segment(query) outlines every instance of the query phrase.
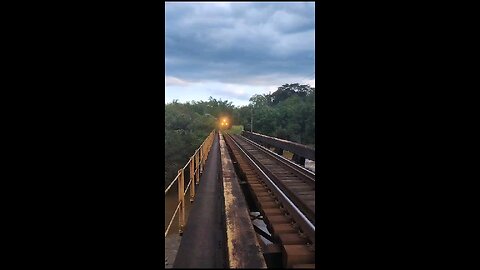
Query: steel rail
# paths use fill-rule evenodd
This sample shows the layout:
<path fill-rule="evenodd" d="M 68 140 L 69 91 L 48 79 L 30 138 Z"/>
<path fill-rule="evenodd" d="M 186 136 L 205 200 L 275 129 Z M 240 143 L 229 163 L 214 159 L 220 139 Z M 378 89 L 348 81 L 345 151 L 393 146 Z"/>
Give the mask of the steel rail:
<path fill-rule="evenodd" d="M 278 197 L 284 206 L 297 223 L 301 229 L 307 236 L 314 246 L 315 244 L 315 226 L 305 215 L 288 197 L 277 185 L 274 180 L 271 179 L 243 149 L 233 138 L 230 134 L 229 137 L 231 140 L 250 162 L 250 164 L 254 166 L 261 175 L 263 179 L 268 180 L 264 182 L 269 186 L 269 187 Z"/>
<path fill-rule="evenodd" d="M 309 159 L 315 161 L 315 149 L 306 145 L 295 142 L 273 137 L 263 134 L 253 132 L 243 131 L 242 135 L 256 141 L 263 143 L 291 152 L 296 155 L 300 156 L 306 159 Z"/>
<path fill-rule="evenodd" d="M 263 163 L 263 162 L 259 156 L 250 151 L 259 151 L 259 154 L 263 155 L 273 161 L 279 162 L 274 166 L 279 165 L 283 167 L 296 174 L 299 179 L 303 179 L 305 184 L 311 186 L 314 190 L 315 186 L 315 182 L 314 179 L 309 178 L 309 175 L 302 174 L 290 166 L 291 162 L 283 162 L 280 160 L 276 159 L 275 155 L 269 155 L 270 151 L 260 146 L 257 147 L 253 145 L 248 141 L 243 140 L 244 138 L 240 136 L 233 137 L 233 139 L 239 143 L 245 145 L 245 147 L 251 146 L 254 148 L 245 152 L 257 163 L 259 167 L 263 169 L 268 176 L 272 179 L 277 180 L 277 184 L 282 190 L 289 198 L 296 205 L 302 208 L 303 212 L 312 223 L 315 224 L 315 210 L 310 206 L 306 204 L 302 197 L 297 195 L 295 191 L 291 190 L 289 186 L 281 181 L 281 178 L 278 178 L 273 169 L 268 165 Z M 310 177 L 314 177 L 312 173 Z"/>
<path fill-rule="evenodd" d="M 243 136 L 237 136 L 237 137 L 242 139 L 255 146 L 260 150 L 266 154 L 271 156 L 286 166 L 297 172 L 305 179 L 311 181 L 315 184 L 315 173 L 295 163 L 280 155 L 269 150 L 255 142 Z"/>
<path fill-rule="evenodd" d="M 287 158 L 272 151 L 264 147 L 258 143 L 244 136 L 237 136 L 239 137 L 246 140 L 259 147 L 263 150 L 268 151 L 268 153 L 277 157 L 285 161 L 286 162 L 290 165 L 298 168 L 315 176 L 315 172 L 309 170 L 302 166 L 298 164 L 293 162 Z"/>

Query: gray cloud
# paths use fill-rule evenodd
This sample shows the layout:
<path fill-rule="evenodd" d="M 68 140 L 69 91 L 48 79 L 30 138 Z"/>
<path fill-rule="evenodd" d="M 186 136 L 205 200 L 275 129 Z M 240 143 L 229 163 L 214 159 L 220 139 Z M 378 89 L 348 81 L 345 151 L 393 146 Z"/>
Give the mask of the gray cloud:
<path fill-rule="evenodd" d="M 186 86 L 190 83 L 187 82 L 174 77 L 166 76 L 165 77 L 165 86 Z"/>
<path fill-rule="evenodd" d="M 228 98 L 235 98 L 241 100 L 249 100 L 251 96 L 251 94 L 245 91 L 242 91 L 238 89 L 220 88 L 216 88 L 218 89 L 213 89 L 212 93 L 215 94 L 223 96 L 225 96 Z"/>
<path fill-rule="evenodd" d="M 293 77 L 302 77 L 313 72 L 315 60 L 315 26 L 314 3 L 308 3 L 296 2 L 292 3 L 280 2 L 248 3 L 244 2 L 234 3 L 177 3 L 171 2 L 166 4 L 166 20 L 165 53 L 166 76 L 189 82 L 212 80 L 225 83 L 244 84 L 262 83 L 268 85 Z"/>

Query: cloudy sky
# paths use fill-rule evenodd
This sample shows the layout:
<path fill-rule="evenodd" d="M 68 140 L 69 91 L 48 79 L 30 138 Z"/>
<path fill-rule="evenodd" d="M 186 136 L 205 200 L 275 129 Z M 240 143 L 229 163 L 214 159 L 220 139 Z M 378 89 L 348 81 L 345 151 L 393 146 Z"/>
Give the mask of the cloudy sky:
<path fill-rule="evenodd" d="M 235 3 L 223 2 L 167 2 L 165 8 L 165 99 L 167 103 L 177 98 L 180 102 L 206 100 L 210 96 L 219 99 L 232 101 L 235 106 L 246 105 L 253 94 L 262 94 L 275 91 L 278 87 L 286 83 L 305 83 L 315 87 L 315 2 L 239 2 Z"/>

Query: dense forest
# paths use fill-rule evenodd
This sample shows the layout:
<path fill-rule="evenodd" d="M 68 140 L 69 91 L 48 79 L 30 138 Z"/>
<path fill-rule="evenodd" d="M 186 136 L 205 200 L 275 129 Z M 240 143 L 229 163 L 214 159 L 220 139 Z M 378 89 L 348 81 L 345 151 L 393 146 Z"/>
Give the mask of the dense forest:
<path fill-rule="evenodd" d="M 217 119 L 227 117 L 233 120 L 233 125 L 243 125 L 245 130 L 250 130 L 253 117 L 253 131 L 264 134 L 305 144 L 315 147 L 315 88 L 309 86 L 297 84 L 285 84 L 272 93 L 251 96 L 249 105 L 237 107 L 228 101 L 217 100 L 211 97 L 206 101 L 180 103 L 174 101 L 165 105 L 165 183 L 167 184 L 174 179 L 178 170 L 185 165 L 190 157 L 210 132 L 216 127 Z"/>

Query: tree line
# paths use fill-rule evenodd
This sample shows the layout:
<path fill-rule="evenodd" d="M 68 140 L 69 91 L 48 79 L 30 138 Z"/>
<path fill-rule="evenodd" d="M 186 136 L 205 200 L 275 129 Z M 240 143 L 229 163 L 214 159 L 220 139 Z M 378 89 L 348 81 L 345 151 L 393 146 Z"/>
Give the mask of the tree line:
<path fill-rule="evenodd" d="M 243 125 L 245 130 L 250 130 L 253 117 L 253 131 L 267 135 L 309 145 L 315 147 L 315 88 L 296 83 L 294 84 L 285 84 L 272 93 L 252 96 L 247 106 L 237 107 L 227 100 L 223 101 L 210 97 L 208 101 L 195 101 L 180 103 L 176 100 L 165 105 L 165 185 L 173 180 L 178 170 L 186 164 L 191 156 L 211 131 L 217 127 L 217 119 L 225 117 L 232 120 L 234 125 Z"/>

